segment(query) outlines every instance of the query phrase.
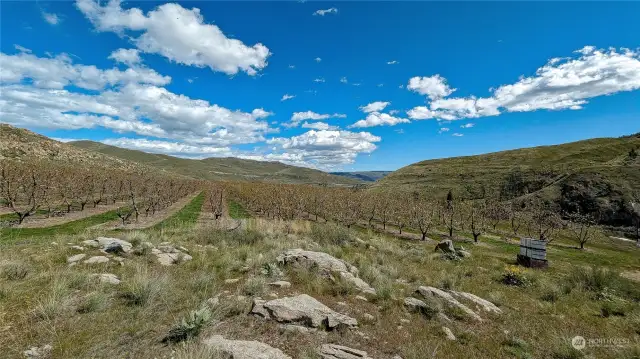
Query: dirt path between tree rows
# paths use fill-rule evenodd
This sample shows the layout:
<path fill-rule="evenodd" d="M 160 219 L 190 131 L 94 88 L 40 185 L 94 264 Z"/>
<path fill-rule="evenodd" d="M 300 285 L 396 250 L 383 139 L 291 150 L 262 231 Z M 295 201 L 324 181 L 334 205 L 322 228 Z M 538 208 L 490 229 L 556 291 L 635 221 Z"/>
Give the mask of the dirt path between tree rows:
<path fill-rule="evenodd" d="M 73 211 L 69 213 L 66 213 L 62 216 L 49 217 L 49 218 L 42 214 L 26 217 L 22 224 L 11 227 L 14 228 L 42 228 L 60 225 L 73 221 L 82 219 L 114 210 L 125 204 L 124 202 L 116 202 L 115 204 L 105 205 L 99 205 L 96 207 L 88 206 L 82 211 Z"/>
<path fill-rule="evenodd" d="M 98 228 L 107 230 L 124 229 L 132 230 L 133 229 L 146 229 L 152 227 L 168 218 L 183 208 L 195 198 L 200 192 L 196 192 L 179 200 L 163 210 L 157 211 L 154 215 L 146 216 L 142 214 L 138 217 L 138 221 L 135 221 L 132 216 L 130 223 L 123 225 L 120 219 L 103 223 L 90 228 L 94 229 Z"/>

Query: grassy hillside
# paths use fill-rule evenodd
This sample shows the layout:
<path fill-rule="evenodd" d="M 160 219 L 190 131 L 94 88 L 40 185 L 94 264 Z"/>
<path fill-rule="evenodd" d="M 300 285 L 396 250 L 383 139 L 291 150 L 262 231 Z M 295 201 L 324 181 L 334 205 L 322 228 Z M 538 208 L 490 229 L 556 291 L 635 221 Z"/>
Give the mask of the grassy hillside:
<path fill-rule="evenodd" d="M 363 181 L 368 182 L 374 182 L 378 180 L 392 172 L 390 171 L 360 171 L 356 172 L 331 172 L 331 174 L 345 177 Z"/>
<path fill-rule="evenodd" d="M 336 176 L 317 170 L 287 165 L 277 162 L 258 161 L 235 158 L 209 158 L 200 160 L 179 158 L 166 155 L 145 153 L 141 151 L 125 149 L 91 141 L 76 141 L 69 144 L 73 146 L 94 153 L 101 153 L 112 157 L 124 159 L 142 164 L 192 177 L 213 180 L 252 180 L 291 183 L 324 183 L 338 185 L 350 185 L 362 182 L 353 179 Z"/>
<path fill-rule="evenodd" d="M 94 167 L 109 168 L 114 167 L 124 169 L 140 168 L 140 164 L 122 159 L 95 152 L 90 152 L 50 139 L 46 137 L 27 130 L 0 123 L 0 159 L 4 158 L 13 159 L 47 159 L 75 165 Z"/>
<path fill-rule="evenodd" d="M 519 149 L 474 156 L 422 161 L 400 169 L 383 178 L 374 185 L 376 189 L 388 190 L 397 189 L 427 191 L 435 196 L 444 196 L 450 189 L 460 197 L 472 198 L 493 194 L 506 199 L 536 195 L 552 200 L 563 210 L 580 209 L 586 211 L 606 210 L 609 216 L 622 217 L 615 223 L 628 222 L 629 217 L 624 214 L 631 200 L 640 201 L 640 155 L 634 157 L 633 152 L 640 153 L 640 134 L 618 138 L 600 138 L 558 145 Z"/>

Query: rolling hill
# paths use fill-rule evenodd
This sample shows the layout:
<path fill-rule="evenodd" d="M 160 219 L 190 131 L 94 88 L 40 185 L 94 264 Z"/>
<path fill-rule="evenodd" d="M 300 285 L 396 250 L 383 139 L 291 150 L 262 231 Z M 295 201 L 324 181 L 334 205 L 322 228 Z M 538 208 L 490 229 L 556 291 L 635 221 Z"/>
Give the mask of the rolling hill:
<path fill-rule="evenodd" d="M 529 196 L 538 196 L 556 203 L 561 210 L 580 210 L 584 212 L 602 211 L 605 222 L 618 225 L 630 223 L 630 201 L 640 201 L 640 133 L 618 138 L 599 138 L 558 145 L 528 148 L 471 156 L 422 161 L 402 168 L 386 176 L 374 184 L 375 190 L 392 190 L 425 191 L 434 196 L 445 196 L 450 189 L 460 197 L 476 198 L 492 194 L 504 199 L 521 198 Z"/>
<path fill-rule="evenodd" d="M 199 160 L 179 158 L 165 155 L 153 154 L 111 146 L 91 141 L 79 141 L 62 143 L 30 131 L 5 124 L 0 124 L 0 158 L 22 159 L 27 158 L 47 159 L 85 166 L 95 166 L 105 168 L 141 168 L 165 171 L 194 178 L 212 180 L 249 180 L 294 183 L 302 183 L 340 185 L 350 185 L 363 183 L 359 180 L 333 175 L 317 170 L 287 165 L 277 162 L 266 162 L 234 158 L 210 158 Z"/>
<path fill-rule="evenodd" d="M 94 153 L 99 153 L 113 157 L 127 160 L 195 178 L 211 180 L 251 180 L 290 183 L 307 183 L 318 184 L 325 183 L 335 185 L 352 185 L 362 182 L 352 179 L 333 175 L 317 170 L 287 165 L 277 162 L 259 161 L 229 157 L 225 158 L 208 158 L 199 160 L 181 158 L 160 154 L 153 154 L 140 151 L 121 148 L 91 141 L 76 141 L 68 143 L 73 147 Z"/>

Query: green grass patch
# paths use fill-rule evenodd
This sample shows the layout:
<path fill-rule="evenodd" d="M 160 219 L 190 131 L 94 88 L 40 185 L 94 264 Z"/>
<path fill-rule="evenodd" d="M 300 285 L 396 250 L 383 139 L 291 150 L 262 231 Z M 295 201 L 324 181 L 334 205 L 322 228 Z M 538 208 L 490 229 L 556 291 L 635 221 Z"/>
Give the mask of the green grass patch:
<path fill-rule="evenodd" d="M 202 192 L 195 197 L 188 204 L 168 218 L 150 228 L 150 230 L 160 230 L 167 227 L 174 227 L 181 226 L 191 227 L 196 223 L 204 201 L 204 194 Z"/>
<path fill-rule="evenodd" d="M 230 200 L 229 200 L 227 204 L 229 215 L 231 218 L 235 219 L 250 218 L 251 216 L 240 204 L 234 201 Z"/>
<path fill-rule="evenodd" d="M 28 237 L 35 237 L 59 235 L 70 235 L 77 234 L 89 227 L 97 225 L 106 222 L 118 219 L 118 217 L 115 210 L 103 213 L 77 220 L 54 226 L 39 228 L 4 228 L 0 229 L 0 241 L 11 241 L 16 239 L 20 239 Z"/>

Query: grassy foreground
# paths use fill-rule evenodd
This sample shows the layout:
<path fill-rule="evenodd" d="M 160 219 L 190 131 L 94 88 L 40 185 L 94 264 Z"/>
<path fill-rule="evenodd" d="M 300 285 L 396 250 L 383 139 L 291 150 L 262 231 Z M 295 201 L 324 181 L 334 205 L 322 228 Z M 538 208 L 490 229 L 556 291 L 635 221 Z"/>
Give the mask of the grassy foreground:
<path fill-rule="evenodd" d="M 549 254 L 552 266 L 544 272 L 513 267 L 518 247 L 485 237 L 478 245 L 463 243 L 473 256 L 460 261 L 448 261 L 433 252 L 434 243 L 401 240 L 369 232 L 356 232 L 332 225 L 298 221 L 287 223 L 250 218 L 245 229 L 228 231 L 202 226 L 179 225 L 165 231 L 131 231 L 117 235 L 139 246 L 144 240 L 156 244 L 167 241 L 186 248 L 193 257 L 191 261 L 167 267 L 159 265 L 152 254 L 144 250 L 125 256 L 124 266 L 112 261 L 106 264 L 67 266 L 66 257 L 79 253 L 65 243 L 77 244 L 100 233 L 85 233 L 57 236 L 57 245 L 41 242 L 28 246 L 6 246 L 0 253 L 0 345 L 8 358 L 21 357 L 23 351 L 32 346 L 53 345 L 53 358 L 204 358 L 198 339 L 217 333 L 232 339 L 259 340 L 282 350 L 294 358 L 317 358 L 314 349 L 323 343 L 336 343 L 367 351 L 372 358 L 389 359 L 398 354 L 405 359 L 440 358 L 637 358 L 640 353 L 640 285 L 618 276 L 617 271 L 640 270 L 638 250 L 631 245 L 612 248 L 604 241 L 588 251 L 554 248 Z M 252 297 L 281 297 L 303 293 L 309 294 L 333 309 L 358 319 L 358 330 L 330 332 L 326 334 L 283 333 L 276 323 L 248 315 Z M 472 322 L 459 312 L 445 306 L 436 308 L 454 320 L 446 324 L 406 310 L 402 301 L 421 285 L 469 292 L 496 303 L 503 312 L 502 316 L 480 313 L 485 320 L 481 323 Z M 378 294 L 361 301 L 353 288 L 339 280 L 332 282 L 317 275 L 314 271 L 277 266 L 276 256 L 289 248 L 301 248 L 328 253 L 359 268 L 361 278 L 376 288 Z M 207 305 L 206 300 L 218 296 L 220 303 L 212 307 L 212 318 L 202 329 L 198 337 L 176 344 L 162 343 L 162 339 L 190 312 Z M 573 349 L 571 339 L 578 335 L 588 339 L 617 339 L 616 346 L 591 345 L 582 350 Z M 95 273 L 113 273 L 123 281 L 117 285 L 100 283 L 90 276 Z M 280 279 L 291 281 L 292 288 L 272 288 L 268 283 Z M 590 268 L 594 258 L 606 258 L 608 269 Z M 458 340 L 446 340 L 442 331 L 443 324 L 451 329 Z M 503 284 L 505 276 L 517 278 L 522 285 Z M 196 199 L 182 211 L 194 211 Z M 102 255 L 98 251 L 86 249 L 87 255 Z M 240 279 L 232 283 L 224 283 L 228 279 Z"/>

